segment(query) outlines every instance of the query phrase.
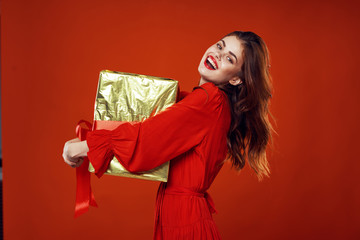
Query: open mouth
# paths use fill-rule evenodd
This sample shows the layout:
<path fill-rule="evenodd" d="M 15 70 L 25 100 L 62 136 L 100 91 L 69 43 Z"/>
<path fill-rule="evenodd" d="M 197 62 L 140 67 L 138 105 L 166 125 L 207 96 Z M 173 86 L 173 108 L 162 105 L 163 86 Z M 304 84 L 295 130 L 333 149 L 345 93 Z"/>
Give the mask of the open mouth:
<path fill-rule="evenodd" d="M 206 59 L 204 63 L 204 64 L 208 69 L 212 70 L 216 70 L 218 68 L 217 65 L 215 58 L 210 55 L 206 58 Z"/>

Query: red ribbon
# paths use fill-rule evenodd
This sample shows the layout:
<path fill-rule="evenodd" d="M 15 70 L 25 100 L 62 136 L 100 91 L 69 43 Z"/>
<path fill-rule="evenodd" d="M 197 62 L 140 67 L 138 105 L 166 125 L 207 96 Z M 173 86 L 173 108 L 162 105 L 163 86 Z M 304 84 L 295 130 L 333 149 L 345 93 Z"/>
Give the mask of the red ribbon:
<path fill-rule="evenodd" d="M 90 178 L 90 172 L 88 171 L 89 163 L 89 159 L 86 157 L 84 157 L 83 162 L 80 166 L 76 168 L 76 177 L 77 181 L 76 194 L 75 215 L 74 216 L 75 218 L 87 212 L 90 205 L 96 207 L 97 207 L 94 196 L 91 189 Z M 92 130 L 92 124 L 89 122 L 84 120 L 80 120 L 76 127 L 76 134 L 78 138 L 82 141 L 86 140 L 87 133 Z M 81 125 L 83 122 L 86 126 L 86 128 L 82 128 Z"/>

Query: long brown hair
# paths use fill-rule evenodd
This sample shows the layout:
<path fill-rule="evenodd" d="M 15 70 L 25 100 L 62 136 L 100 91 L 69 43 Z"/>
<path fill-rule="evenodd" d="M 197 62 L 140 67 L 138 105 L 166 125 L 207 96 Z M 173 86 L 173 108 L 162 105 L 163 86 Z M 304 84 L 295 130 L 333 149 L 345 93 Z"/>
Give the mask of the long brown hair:
<path fill-rule="evenodd" d="M 271 139 L 272 127 L 268 117 L 270 114 L 268 107 L 269 101 L 272 95 L 271 77 L 269 71 L 270 64 L 269 53 L 266 44 L 259 36 L 252 32 L 235 31 L 225 36 L 236 36 L 240 41 L 243 47 L 243 57 L 244 61 L 239 76 L 243 82 L 239 85 L 235 86 L 228 83 L 219 87 L 227 94 L 230 102 L 231 110 L 231 125 L 227 137 L 227 141 L 229 153 L 227 159 L 231 160 L 232 164 L 237 170 L 241 170 L 245 166 L 246 158 L 251 167 L 255 172 L 260 180 L 265 176 L 269 176 L 270 170 L 266 155 L 266 147 Z"/>

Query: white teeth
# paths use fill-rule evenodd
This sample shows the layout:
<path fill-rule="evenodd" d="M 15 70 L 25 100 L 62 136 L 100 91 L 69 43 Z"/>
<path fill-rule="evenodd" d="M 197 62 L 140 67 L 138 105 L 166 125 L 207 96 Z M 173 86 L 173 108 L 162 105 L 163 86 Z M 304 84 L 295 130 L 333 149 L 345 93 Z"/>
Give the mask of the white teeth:
<path fill-rule="evenodd" d="M 216 65 L 213 60 L 209 57 L 207 59 L 213 67 L 215 69 L 217 69 Z"/>

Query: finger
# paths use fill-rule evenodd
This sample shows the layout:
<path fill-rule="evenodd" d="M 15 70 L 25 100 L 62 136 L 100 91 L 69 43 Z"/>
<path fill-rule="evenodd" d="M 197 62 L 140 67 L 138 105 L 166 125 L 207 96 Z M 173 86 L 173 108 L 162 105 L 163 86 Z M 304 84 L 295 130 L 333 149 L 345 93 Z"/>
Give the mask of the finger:
<path fill-rule="evenodd" d="M 64 152 L 62 156 L 64 160 L 67 164 L 73 164 L 73 165 L 78 163 L 79 162 L 81 158 L 78 157 L 74 158 L 70 157 L 65 153 Z"/>
<path fill-rule="evenodd" d="M 75 166 L 77 167 L 81 166 L 81 165 L 83 162 L 83 158 L 80 158 L 78 162 L 77 162 Z"/>
<path fill-rule="evenodd" d="M 77 164 L 79 161 L 79 159 L 75 158 L 67 158 L 67 159 L 70 163 Z"/>
<path fill-rule="evenodd" d="M 65 160 L 65 163 L 69 165 L 69 166 L 74 168 L 75 166 L 76 168 L 76 163 L 70 162 L 72 161 Z"/>
<path fill-rule="evenodd" d="M 70 157 L 64 152 L 62 156 L 65 162 L 69 162 L 76 163 L 79 161 L 78 158 L 72 158 Z"/>

